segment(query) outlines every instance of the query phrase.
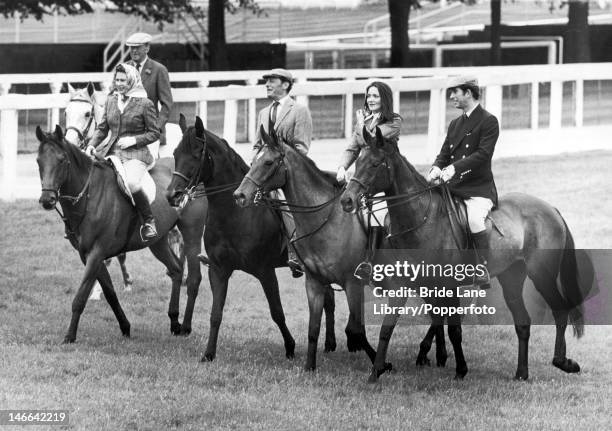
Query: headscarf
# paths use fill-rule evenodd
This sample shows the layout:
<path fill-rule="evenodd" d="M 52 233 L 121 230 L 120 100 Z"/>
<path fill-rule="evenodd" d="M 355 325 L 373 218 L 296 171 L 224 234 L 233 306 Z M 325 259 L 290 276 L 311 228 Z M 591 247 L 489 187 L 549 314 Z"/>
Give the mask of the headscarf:
<path fill-rule="evenodd" d="M 148 97 L 145 89 L 144 89 L 139 71 L 133 66 L 127 63 L 121 63 L 115 68 L 115 72 L 113 78 L 113 86 L 115 81 L 116 75 L 118 71 L 119 65 L 123 68 L 127 77 L 127 90 L 125 94 L 127 97 L 142 98 L 146 98 Z M 113 93 L 119 95 L 118 91 L 114 88 Z"/>

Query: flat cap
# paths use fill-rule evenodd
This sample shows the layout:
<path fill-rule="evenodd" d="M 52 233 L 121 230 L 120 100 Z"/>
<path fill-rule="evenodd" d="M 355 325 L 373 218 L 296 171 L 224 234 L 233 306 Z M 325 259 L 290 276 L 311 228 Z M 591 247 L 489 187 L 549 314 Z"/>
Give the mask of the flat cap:
<path fill-rule="evenodd" d="M 455 88 L 464 85 L 466 85 L 478 87 L 478 80 L 476 76 L 470 75 L 463 76 L 459 76 L 450 78 L 447 84 L 447 88 Z"/>
<path fill-rule="evenodd" d="M 284 69 L 280 68 L 276 68 L 263 75 L 263 79 L 273 78 L 276 77 L 285 80 L 289 82 L 293 82 L 293 78 L 290 72 Z"/>
<path fill-rule="evenodd" d="M 153 37 L 149 34 L 141 32 L 139 32 L 131 35 L 127 38 L 126 43 L 127 46 L 137 46 L 150 43 Z"/>

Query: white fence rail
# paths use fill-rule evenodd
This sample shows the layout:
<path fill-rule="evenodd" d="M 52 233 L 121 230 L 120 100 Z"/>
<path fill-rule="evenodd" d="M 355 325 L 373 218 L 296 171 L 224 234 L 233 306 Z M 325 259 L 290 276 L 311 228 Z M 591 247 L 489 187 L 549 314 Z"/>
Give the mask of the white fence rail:
<path fill-rule="evenodd" d="M 330 70 L 308 70 L 294 71 L 296 82 L 291 93 L 303 103 L 308 104 L 308 96 L 344 95 L 344 136 L 349 137 L 352 131 L 353 111 L 353 94 L 363 94 L 365 87 L 364 79 L 381 78 L 390 84 L 394 92 L 394 110 L 398 113 L 400 105 L 399 92 L 429 91 L 427 154 L 434 155 L 445 133 L 446 83 L 449 76 L 461 74 L 477 74 L 484 91 L 483 102 L 487 109 L 496 115 L 503 127 L 502 108 L 502 87 L 507 85 L 528 84 L 532 86 L 530 128 L 537 129 L 539 122 L 539 83 L 550 83 L 549 129 L 561 128 L 563 91 L 563 82 L 570 81 L 575 82 L 574 124 L 581 128 L 583 120 L 583 81 L 588 80 L 612 80 L 612 63 L 592 64 L 513 66 L 478 68 L 366 69 Z M 2 177 L 0 181 L 0 199 L 11 200 L 15 198 L 11 185 L 16 181 L 16 170 L 18 131 L 18 110 L 51 109 L 52 124 L 59 123 L 59 111 L 67 104 L 69 97 L 67 93 L 59 93 L 64 82 L 97 82 L 107 87 L 111 77 L 110 73 L 87 73 L 82 74 L 56 74 L 0 75 L 0 153 L 2 157 Z M 262 71 L 246 71 L 242 72 L 190 72 L 170 74 L 171 83 L 186 82 L 198 83 L 196 88 L 173 88 L 174 102 L 193 102 L 197 104 L 196 112 L 206 121 L 207 101 L 225 101 L 223 136 L 232 145 L 236 143 L 238 100 L 247 100 L 247 124 L 249 141 L 254 140 L 256 125 L 255 101 L 266 97 L 265 87 L 258 84 Z M 49 83 L 50 94 L 25 95 L 8 93 L 12 84 Z M 237 85 L 210 87 L 210 83 L 236 81 L 245 85 Z"/>

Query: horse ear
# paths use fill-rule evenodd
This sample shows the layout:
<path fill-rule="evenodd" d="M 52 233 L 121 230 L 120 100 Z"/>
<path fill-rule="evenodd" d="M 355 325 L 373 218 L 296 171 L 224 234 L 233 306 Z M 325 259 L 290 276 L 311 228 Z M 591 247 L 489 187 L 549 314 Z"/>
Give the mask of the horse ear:
<path fill-rule="evenodd" d="M 67 83 L 68 90 L 69 92 L 71 97 L 73 96 L 76 91 L 74 87 L 69 83 Z"/>
<path fill-rule="evenodd" d="M 179 126 L 183 134 L 184 134 L 187 129 L 186 119 L 182 112 L 179 115 Z"/>
<path fill-rule="evenodd" d="M 267 146 L 270 142 L 270 137 L 265 130 L 263 124 L 262 125 L 261 123 L 259 132 L 260 134 L 261 139 Z"/>
<path fill-rule="evenodd" d="M 36 130 L 36 135 L 37 139 L 41 142 L 45 139 L 45 135 L 43 131 L 41 129 L 39 125 L 37 125 Z"/>
<path fill-rule="evenodd" d="M 204 127 L 202 119 L 198 116 L 196 116 L 195 127 L 197 136 L 200 137 L 204 137 Z"/>
<path fill-rule="evenodd" d="M 90 97 L 92 97 L 95 91 L 95 90 L 94 86 L 92 82 L 89 82 L 87 86 L 87 91 Z"/>
<path fill-rule="evenodd" d="M 62 142 L 64 137 L 63 131 L 60 125 L 58 124 L 55 129 L 54 132 L 55 135 L 60 142 Z"/>
<path fill-rule="evenodd" d="M 364 125 L 362 129 L 362 133 L 361 133 L 364 140 L 367 145 L 370 146 L 372 143 L 371 137 L 372 137 L 370 132 L 368 130 L 365 125 Z"/>

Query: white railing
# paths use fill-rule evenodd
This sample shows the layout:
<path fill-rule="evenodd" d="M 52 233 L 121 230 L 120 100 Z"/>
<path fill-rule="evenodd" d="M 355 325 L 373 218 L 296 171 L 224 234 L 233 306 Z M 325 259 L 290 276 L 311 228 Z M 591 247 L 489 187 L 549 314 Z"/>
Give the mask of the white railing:
<path fill-rule="evenodd" d="M 444 134 L 446 105 L 445 88 L 448 77 L 461 74 L 477 74 L 484 91 L 483 101 L 487 109 L 496 115 L 503 127 L 502 106 L 502 87 L 506 85 L 531 84 L 531 109 L 530 128 L 537 129 L 539 122 L 539 83 L 550 83 L 549 120 L 548 127 L 553 130 L 561 128 L 563 91 L 563 82 L 570 81 L 575 82 L 574 122 L 576 127 L 583 126 L 583 84 L 585 80 L 612 80 L 612 63 L 589 64 L 545 65 L 455 68 L 312 70 L 293 71 L 296 81 L 292 93 L 300 102 L 308 104 L 308 96 L 344 95 L 344 137 L 350 137 L 354 112 L 353 95 L 363 93 L 365 86 L 364 78 L 383 78 L 394 90 L 394 111 L 399 113 L 400 103 L 399 92 L 428 91 L 430 96 L 426 153 L 434 156 Z M 59 110 L 68 104 L 69 97 L 67 93 L 59 93 L 63 82 L 97 82 L 106 85 L 111 76 L 107 73 L 88 73 L 84 74 L 58 74 L 0 75 L 0 153 L 2 157 L 2 177 L 0 181 L 0 199 L 9 200 L 15 198 L 11 185 L 15 183 L 18 134 L 18 110 L 52 109 L 52 124 L 59 123 Z M 197 88 L 173 88 L 174 102 L 194 102 L 197 106 L 196 113 L 206 121 L 208 101 L 225 101 L 223 136 L 232 145 L 236 143 L 238 110 L 238 101 L 247 100 L 247 116 L 248 140 L 253 142 L 256 128 L 256 99 L 265 99 L 266 94 L 264 85 L 257 85 L 262 71 L 246 71 L 242 72 L 198 72 L 170 73 L 171 82 L 197 82 Z M 49 94 L 26 95 L 20 94 L 7 94 L 11 84 L 49 83 L 52 90 Z M 244 85 L 210 87 L 209 84 L 216 81 L 243 81 Z M 311 79 L 326 79 L 330 81 L 311 81 Z"/>

